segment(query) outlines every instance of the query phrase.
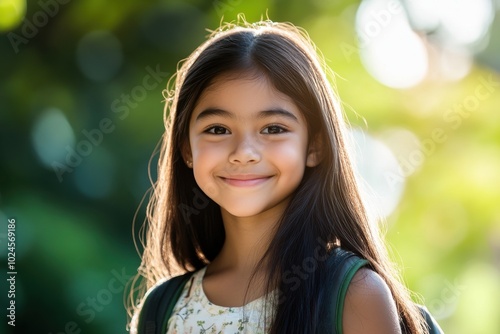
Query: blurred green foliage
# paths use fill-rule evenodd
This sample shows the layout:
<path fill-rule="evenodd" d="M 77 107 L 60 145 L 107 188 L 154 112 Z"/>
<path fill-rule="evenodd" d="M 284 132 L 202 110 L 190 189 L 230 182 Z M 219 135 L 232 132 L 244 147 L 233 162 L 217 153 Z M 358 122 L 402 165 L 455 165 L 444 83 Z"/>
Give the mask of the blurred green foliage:
<path fill-rule="evenodd" d="M 497 57 L 499 41 L 498 14 L 490 45 L 473 63 L 468 75 L 456 82 L 430 78 L 412 89 L 396 90 L 383 86 L 370 76 L 361 63 L 354 30 L 354 17 L 359 1 L 214 0 L 166 1 L 85 1 L 42 0 L 1 2 L 0 73 L 0 201 L 2 273 L 7 272 L 6 228 L 8 217 L 17 220 L 16 279 L 16 327 L 5 326 L 7 333 L 125 333 L 126 315 L 123 305 L 124 282 L 135 273 L 140 262 L 132 240 L 134 214 L 149 186 L 148 162 L 163 132 L 162 91 L 179 62 L 203 41 L 208 29 L 215 29 L 222 20 L 234 20 L 238 13 L 245 13 L 247 20 L 256 21 L 267 14 L 274 21 L 288 21 L 305 28 L 323 53 L 328 64 L 337 74 L 336 86 L 352 125 L 362 128 L 376 138 L 383 139 L 388 129 L 405 128 L 429 146 L 424 159 L 405 180 L 404 194 L 397 208 L 387 219 L 387 241 L 409 287 L 420 295 L 447 333 L 500 333 L 500 210 L 500 121 L 499 66 Z M 444 117 L 452 108 L 474 94 L 481 80 L 491 80 L 493 90 L 472 112 L 460 114 L 451 122 Z M 6 279 L 2 277 L 1 309 L 7 308 Z M 446 139 L 438 143 L 432 140 L 435 129 L 441 129 Z M 343 43 L 355 47 L 356 52 L 347 56 L 340 47 Z M 144 217 L 144 205 L 138 212 L 138 226 Z M 67 166 L 54 171 L 54 160 Z"/>

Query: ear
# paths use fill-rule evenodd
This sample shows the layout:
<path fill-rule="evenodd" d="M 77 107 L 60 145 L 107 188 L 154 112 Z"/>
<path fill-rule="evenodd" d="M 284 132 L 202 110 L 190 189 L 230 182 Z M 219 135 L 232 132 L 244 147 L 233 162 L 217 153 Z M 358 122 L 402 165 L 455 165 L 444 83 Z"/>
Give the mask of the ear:
<path fill-rule="evenodd" d="M 181 145 L 181 154 L 185 164 L 190 168 L 192 168 L 193 164 L 192 154 L 189 143 L 190 142 L 186 141 Z"/>
<path fill-rule="evenodd" d="M 322 159 L 322 147 L 321 140 L 319 135 L 317 135 L 309 144 L 308 151 L 306 159 L 306 166 L 309 167 L 314 167 L 318 165 L 321 161 Z"/>

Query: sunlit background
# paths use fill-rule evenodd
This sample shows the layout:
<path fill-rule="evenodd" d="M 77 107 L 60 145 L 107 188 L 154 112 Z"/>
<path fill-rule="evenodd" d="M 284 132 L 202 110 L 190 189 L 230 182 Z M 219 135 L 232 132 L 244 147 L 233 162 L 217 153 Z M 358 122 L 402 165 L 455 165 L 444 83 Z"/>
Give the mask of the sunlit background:
<path fill-rule="evenodd" d="M 232 0 L 196 1 L 0 0 L 0 256 L 2 260 L 1 301 L 3 333 L 125 333 L 126 317 L 122 299 L 125 282 L 136 272 L 139 261 L 132 239 L 134 214 L 149 186 L 148 162 L 162 133 L 162 90 L 180 61 L 203 41 L 208 31 L 244 12 L 250 22 L 268 14 L 273 21 L 290 21 L 306 29 L 336 75 L 335 84 L 352 127 L 351 135 L 362 187 L 373 223 L 385 229 L 393 260 L 401 266 L 404 280 L 440 323 L 446 333 L 467 334 L 500 334 L 500 86 L 500 0 L 334 0 L 295 1 Z M 7 326 L 7 219 L 16 218 L 16 327 Z M 145 212 L 141 209 L 136 220 L 140 226 Z"/>

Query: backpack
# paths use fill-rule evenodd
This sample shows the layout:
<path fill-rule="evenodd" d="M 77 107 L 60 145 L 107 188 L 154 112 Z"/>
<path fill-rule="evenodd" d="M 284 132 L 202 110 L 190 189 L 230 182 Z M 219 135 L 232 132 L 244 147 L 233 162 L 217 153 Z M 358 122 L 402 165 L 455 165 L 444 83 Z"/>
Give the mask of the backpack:
<path fill-rule="evenodd" d="M 192 276 L 194 272 L 189 272 L 182 275 L 174 277 L 158 284 L 154 287 L 146 294 L 144 303 L 138 319 L 137 334 L 165 334 L 167 331 L 168 321 L 179 298 L 186 284 Z M 333 274 L 333 292 L 332 299 L 336 303 L 332 303 L 334 324 L 333 334 L 342 334 L 342 319 L 344 302 L 349 284 L 357 271 L 364 266 L 368 265 L 368 261 L 359 257 L 353 253 L 340 248 L 336 248 L 332 257 L 334 262 L 332 267 L 336 268 Z M 442 330 L 424 306 L 417 305 L 426 321 L 429 330 L 429 334 L 444 334 Z M 406 333 L 404 326 L 402 324 L 402 333 Z"/>

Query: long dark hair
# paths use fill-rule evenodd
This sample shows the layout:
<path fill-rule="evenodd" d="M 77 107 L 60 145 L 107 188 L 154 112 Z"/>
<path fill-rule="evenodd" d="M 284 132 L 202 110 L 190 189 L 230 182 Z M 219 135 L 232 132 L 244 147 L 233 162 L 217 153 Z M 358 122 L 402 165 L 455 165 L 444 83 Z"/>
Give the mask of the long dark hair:
<path fill-rule="evenodd" d="M 145 234 L 146 238 L 139 275 L 143 278 L 137 301 L 132 300 L 135 313 L 140 307 L 140 297 L 159 280 L 181 272 L 197 270 L 205 266 L 217 256 L 225 240 L 225 235 L 219 206 L 203 193 L 196 183 L 191 169 L 186 166 L 182 156 L 182 149 L 187 143 L 189 135 L 189 119 L 201 93 L 223 74 L 243 72 L 265 75 L 276 89 L 290 97 L 303 113 L 307 122 L 309 141 L 320 142 L 321 162 L 315 167 L 307 168 L 303 178 L 277 225 L 268 249 L 260 263 L 267 273 L 266 291 L 280 291 L 280 302 L 275 305 L 270 333 L 302 333 L 329 332 L 318 327 L 328 315 L 324 304 L 331 303 L 325 290 L 328 285 L 327 262 L 318 253 L 318 245 L 327 250 L 339 245 L 368 260 L 372 269 L 384 279 L 391 291 L 403 323 L 411 333 L 425 333 L 422 318 L 410 298 L 407 290 L 400 282 L 376 228 L 369 223 L 355 180 L 345 140 L 345 123 L 339 103 L 328 80 L 326 68 L 306 34 L 293 25 L 266 21 L 250 24 L 241 21 L 234 24 L 226 24 L 212 33 L 208 40 L 191 54 L 178 69 L 173 86 L 169 84 L 165 109 L 165 121 L 166 129 L 161 146 L 157 180 L 153 185 Z M 293 277 L 293 267 L 308 265 L 307 274 Z"/>

